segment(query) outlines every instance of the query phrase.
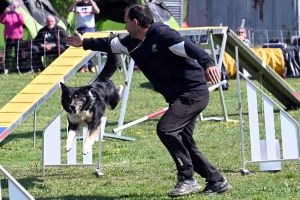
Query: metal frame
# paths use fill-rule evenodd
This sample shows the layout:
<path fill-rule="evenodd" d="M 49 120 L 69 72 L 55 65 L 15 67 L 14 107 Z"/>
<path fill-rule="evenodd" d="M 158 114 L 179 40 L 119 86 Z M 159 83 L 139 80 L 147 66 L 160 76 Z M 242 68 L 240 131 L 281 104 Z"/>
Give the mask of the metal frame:
<path fill-rule="evenodd" d="M 61 132 L 54 129 L 58 128 L 60 131 L 60 126 L 58 127 L 55 125 L 61 123 L 60 117 L 61 111 L 44 130 L 43 132 L 42 143 L 42 176 L 45 176 L 45 173 L 46 167 L 59 167 L 80 166 L 97 166 L 96 171 L 96 172 L 99 177 L 103 176 L 102 167 L 102 140 L 106 122 L 106 117 L 102 117 L 101 120 L 101 126 L 98 138 L 98 163 L 84 163 L 80 164 L 74 163 L 61 164 L 61 152 L 61 148 L 53 149 L 52 154 L 53 160 L 51 161 L 57 163 L 57 160 L 60 160 L 59 162 L 60 164 L 45 164 L 46 156 L 47 155 L 46 151 L 50 150 L 46 147 L 48 145 L 46 139 L 46 134 L 50 135 L 51 133 L 51 139 L 47 138 L 52 142 L 56 142 L 53 135 L 53 132 L 57 134 L 60 138 L 58 138 L 59 140 L 59 144 L 52 145 L 61 147 L 60 146 L 61 136 Z M 92 162 L 92 152 L 90 149 L 89 155 L 83 155 L 83 162 L 85 162 L 85 156 L 89 156 L 88 161 L 90 158 L 90 162 Z M 70 151 L 74 151 L 72 155 L 76 154 L 77 149 L 76 146 L 77 146 L 74 142 L 72 150 Z M 83 130 L 84 135 L 87 134 L 87 133 L 88 132 Z M 80 137 L 76 137 L 75 140 L 80 139 Z M 55 156 L 59 155 L 57 157 L 53 156 L 53 155 L 58 154 Z M 74 159 L 73 157 L 69 159 Z M 52 151 L 52 146 L 51 149 Z M 57 151 L 59 152 L 54 152 Z M 75 159 L 76 161 L 76 156 Z"/>
<path fill-rule="evenodd" d="M 8 184 L 9 195 L 9 199 L 17 199 L 21 200 L 25 199 L 34 200 L 35 198 L 19 183 L 11 174 L 6 171 L 4 167 L 0 165 L 0 171 L 2 171 L 4 175 L 8 178 L 9 183 Z M 0 184 L 0 199 L 2 199 L 1 186 L 1 181 Z M 11 183 L 12 184 L 16 187 L 9 187 L 12 186 Z M 13 196 L 10 195 L 13 194 Z"/>
<path fill-rule="evenodd" d="M 243 124 L 244 123 L 240 123 L 240 129 L 241 149 L 242 163 L 242 167 L 240 171 L 242 175 L 248 175 L 250 171 L 246 169 L 246 164 L 255 164 L 259 163 L 259 164 L 276 162 L 289 161 L 298 161 L 299 163 L 299 168 L 300 166 L 300 134 L 298 122 L 294 119 L 282 108 L 266 94 L 262 91 L 261 87 L 260 88 L 256 86 L 253 82 L 243 75 L 242 73 L 236 73 L 237 82 L 238 98 L 238 104 L 239 118 L 240 122 L 242 122 L 243 121 L 242 116 L 242 105 L 241 96 L 240 79 L 240 75 L 252 86 L 261 93 L 262 97 L 263 98 L 265 98 L 278 108 L 279 108 L 281 113 L 283 113 L 293 122 L 296 127 L 297 131 L 297 136 L 296 140 L 298 145 L 297 144 L 298 153 L 297 151 L 298 157 L 299 158 L 290 158 L 262 160 L 250 161 L 246 161 L 245 154 L 245 148 L 244 131 Z M 236 46 L 235 49 L 236 68 L 237 72 L 239 72 L 239 53 L 238 46 Z M 250 134 L 251 136 L 251 130 L 255 127 L 252 127 L 250 123 L 249 126 Z M 271 134 L 274 138 L 269 138 L 271 141 L 275 140 L 275 134 L 274 136 L 272 132 Z M 266 139 L 266 145 L 270 144 Z M 276 146 L 276 144 L 271 142 L 273 144 L 272 145 Z M 263 153 L 259 149 L 259 153 Z M 266 132 L 271 130 L 266 129 Z M 268 138 L 268 134 L 266 134 L 267 136 L 267 140 Z M 260 81 L 260 86 L 261 86 L 261 82 Z M 262 103 L 264 103 L 263 99 Z M 274 151 L 271 152 L 274 153 Z M 273 119 L 268 119 L 271 120 Z"/>
<path fill-rule="evenodd" d="M 224 34 L 224 36 L 222 40 L 222 44 L 220 48 L 216 50 L 214 46 L 214 43 L 213 32 L 214 31 L 205 29 L 203 30 L 190 30 L 178 31 L 184 36 L 194 36 L 196 40 L 197 38 L 196 44 L 202 48 L 208 53 L 211 54 L 212 57 L 217 65 L 218 68 L 221 73 L 222 61 L 223 63 L 223 57 L 225 50 L 226 43 L 227 37 L 227 31 L 223 28 L 219 28 L 221 29 L 216 32 L 223 34 Z M 235 121 L 228 118 L 228 117 L 225 100 L 224 97 L 224 93 L 222 87 L 219 87 L 218 89 L 220 97 L 220 99 L 224 117 L 203 117 L 203 113 L 200 113 L 199 118 L 200 121 L 211 121 L 209 120 L 216 121 L 222 121 L 231 122 Z M 208 43 L 201 43 L 201 35 L 207 35 L 208 37 Z M 219 59 L 217 61 L 216 55 L 219 55 Z"/>
<path fill-rule="evenodd" d="M 225 49 L 227 37 L 226 32 L 224 34 L 221 47 L 219 50 L 219 58 L 217 61 L 216 55 L 217 55 L 216 51 L 214 47 L 214 41 L 212 35 L 212 31 L 209 31 L 208 34 L 209 42 L 208 40 L 210 51 L 211 49 L 211 54 L 215 62 L 216 63 L 220 73 L 221 73 L 221 70 Z M 224 97 L 224 93 L 222 87 L 219 87 L 218 89 L 220 97 L 223 113 L 224 117 L 209 117 L 205 118 L 203 117 L 203 113 L 200 113 L 199 119 L 201 120 L 199 121 L 210 121 L 208 120 L 219 121 L 231 122 L 235 121 L 228 118 L 228 117 L 225 100 Z"/>
<path fill-rule="evenodd" d="M 262 80 L 261 84 L 288 109 L 300 109 L 300 94 L 295 91 L 292 87 L 271 68 L 254 53 L 244 42 L 239 39 L 233 31 L 227 28 L 227 43 L 225 47 L 225 51 L 232 57 L 235 58 L 235 47 L 238 46 L 239 48 L 239 61 L 243 68 L 247 70 L 252 76 L 252 77 L 258 81 Z M 217 33 L 213 28 L 213 36 L 216 43 L 220 45 L 224 36 L 224 34 Z"/>

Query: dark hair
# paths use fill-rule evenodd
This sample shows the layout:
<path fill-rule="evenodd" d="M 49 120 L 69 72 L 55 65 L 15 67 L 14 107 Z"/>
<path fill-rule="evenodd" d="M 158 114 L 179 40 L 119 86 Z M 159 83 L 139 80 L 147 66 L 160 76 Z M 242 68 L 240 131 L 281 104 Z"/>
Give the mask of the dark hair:
<path fill-rule="evenodd" d="M 269 39 L 269 43 L 280 43 L 280 40 L 276 38 L 274 38 L 270 40 Z"/>
<path fill-rule="evenodd" d="M 131 21 L 134 19 L 136 19 L 139 23 L 139 24 L 142 28 L 146 28 L 150 26 L 150 25 L 154 23 L 153 15 L 151 9 L 146 5 L 136 4 L 135 4 L 128 6 L 125 10 L 126 13 L 128 10 L 128 17 Z"/>

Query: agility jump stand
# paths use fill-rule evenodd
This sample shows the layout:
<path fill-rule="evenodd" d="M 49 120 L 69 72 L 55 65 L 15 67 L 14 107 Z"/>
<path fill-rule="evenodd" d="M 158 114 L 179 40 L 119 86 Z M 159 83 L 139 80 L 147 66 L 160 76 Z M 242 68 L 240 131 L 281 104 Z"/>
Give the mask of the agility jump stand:
<path fill-rule="evenodd" d="M 51 167 L 74 166 L 97 166 L 96 172 L 99 176 L 103 176 L 102 170 L 101 157 L 103 136 L 106 123 L 106 117 L 101 117 L 101 124 L 99 136 L 98 141 L 98 159 L 99 159 L 97 163 L 93 163 L 92 156 L 93 152 L 92 151 L 92 147 L 87 155 L 83 155 L 83 163 L 77 163 L 77 156 L 76 158 L 77 150 L 77 141 L 80 137 L 75 138 L 73 144 L 72 148 L 67 154 L 67 163 L 62 165 L 61 160 L 61 152 L 66 150 L 61 148 L 61 125 L 60 112 L 55 119 L 47 126 L 43 132 L 43 136 L 42 140 L 43 144 L 42 151 L 42 175 L 45 176 L 45 171 L 46 167 Z M 87 133 L 87 128 L 83 128 L 83 141 L 84 143 Z M 66 142 L 64 139 L 64 143 Z"/>
<path fill-rule="evenodd" d="M 290 161 L 295 160 L 300 163 L 300 157 L 299 126 L 295 119 L 294 119 L 283 109 L 251 81 L 240 73 L 245 78 L 247 86 L 247 95 L 249 119 L 250 141 L 251 153 L 252 161 L 245 161 L 245 157 L 243 123 L 240 123 L 241 144 L 242 158 L 242 167 L 240 171 L 242 175 L 248 175 L 249 171 L 245 167 L 246 164 L 251 164 L 260 163 L 260 171 L 277 171 L 281 170 L 281 161 Z M 262 100 L 265 134 L 265 140 L 260 140 L 261 136 L 259 126 L 258 107 L 258 97 L 257 93 L 260 93 L 262 97 L 260 100 Z M 275 129 L 274 106 L 280 109 L 281 142 L 281 145 L 278 138 L 277 140 L 275 134 Z M 240 82 L 239 73 L 237 72 L 239 111 L 239 121 L 242 122 L 242 108 Z M 238 72 L 239 61 L 238 54 L 238 47 L 235 48 L 236 58 L 236 68 Z M 282 148 L 282 159 L 280 154 Z"/>
<path fill-rule="evenodd" d="M 211 55 L 217 65 L 218 68 L 221 73 L 221 71 L 222 63 L 225 50 L 226 43 L 227 37 L 226 33 L 224 33 L 224 37 L 222 41 L 222 45 L 221 46 L 219 50 L 218 48 L 218 53 L 217 54 L 216 51 L 214 45 L 214 41 L 212 36 L 213 32 L 210 31 L 202 33 L 203 34 L 207 34 L 208 38 L 208 43 L 201 43 L 201 35 L 198 35 L 197 37 L 194 35 L 193 35 L 195 39 L 195 43 L 199 45 L 201 48 L 205 49 L 205 51 Z M 224 97 L 224 93 L 222 87 L 219 87 L 218 89 L 222 108 L 224 117 L 203 117 L 203 113 L 200 113 L 199 118 L 200 121 L 219 121 L 231 122 L 235 121 L 228 118 L 226 106 Z M 216 58 L 216 55 L 218 54 L 219 55 L 219 59 Z"/>
<path fill-rule="evenodd" d="M 7 177 L 8 181 L 8 189 L 9 199 L 12 200 L 32 200 L 36 199 L 20 184 L 10 173 L 6 171 L 4 167 L 0 165 L 0 171 Z M 1 184 L 1 180 L 0 182 L 0 199 L 2 199 L 2 193 Z"/>
<path fill-rule="evenodd" d="M 121 62 L 125 78 L 125 85 L 124 90 L 121 96 L 123 98 L 122 103 L 122 105 L 118 122 L 118 126 L 122 126 L 124 122 L 124 120 L 129 94 L 130 87 L 132 74 L 133 74 L 134 61 L 131 58 L 128 69 L 127 71 L 126 61 L 126 56 L 122 54 L 121 57 Z M 101 52 L 100 51 L 97 55 L 98 59 L 98 63 L 96 68 L 97 72 L 97 74 L 90 80 L 88 84 L 89 84 L 96 78 L 103 68 L 106 62 L 102 62 L 102 58 L 107 58 L 105 54 Z M 123 140 L 134 141 L 135 141 L 135 138 L 133 138 L 120 135 L 122 131 L 121 130 L 116 133 L 117 134 L 103 133 L 104 138 L 105 137 L 106 137 Z M 64 111 L 62 108 L 57 115 L 58 115 Z M 53 119 L 50 123 L 50 124 L 54 122 L 54 119 L 58 117 L 57 116 L 53 118 Z M 59 130 L 60 132 L 60 129 L 56 129 Z"/>

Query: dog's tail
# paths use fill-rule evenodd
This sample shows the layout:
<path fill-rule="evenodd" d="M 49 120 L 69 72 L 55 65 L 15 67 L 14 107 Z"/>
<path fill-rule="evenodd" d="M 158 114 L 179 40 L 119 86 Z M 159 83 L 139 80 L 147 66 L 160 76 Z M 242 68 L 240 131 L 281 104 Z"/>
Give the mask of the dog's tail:
<path fill-rule="evenodd" d="M 107 53 L 107 59 L 103 69 L 98 76 L 97 75 L 96 81 L 103 82 L 107 82 L 115 72 L 117 69 L 120 63 L 120 54 Z"/>

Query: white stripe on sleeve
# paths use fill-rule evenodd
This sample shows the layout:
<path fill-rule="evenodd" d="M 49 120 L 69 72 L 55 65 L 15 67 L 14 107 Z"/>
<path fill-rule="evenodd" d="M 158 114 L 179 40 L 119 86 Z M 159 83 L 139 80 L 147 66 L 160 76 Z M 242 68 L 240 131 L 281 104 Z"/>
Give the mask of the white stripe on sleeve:
<path fill-rule="evenodd" d="M 186 53 L 184 46 L 184 41 L 181 42 L 169 47 L 170 51 L 179 56 L 189 58 L 189 57 Z"/>
<path fill-rule="evenodd" d="M 117 37 L 113 39 L 112 39 L 111 43 L 110 46 L 111 44 L 111 49 L 113 53 L 123 53 L 128 55 L 129 53 L 128 54 L 128 49 L 124 46 L 123 46 Z"/>

